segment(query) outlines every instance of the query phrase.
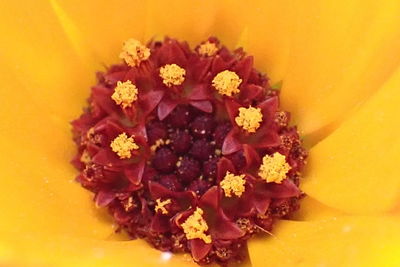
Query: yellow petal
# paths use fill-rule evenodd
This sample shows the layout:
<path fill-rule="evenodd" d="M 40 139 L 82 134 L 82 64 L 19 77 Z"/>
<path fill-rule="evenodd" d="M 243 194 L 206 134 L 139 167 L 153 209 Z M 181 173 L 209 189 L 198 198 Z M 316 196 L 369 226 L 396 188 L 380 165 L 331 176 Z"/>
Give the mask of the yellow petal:
<path fill-rule="evenodd" d="M 400 140 L 399 136 L 400 122 L 399 111 L 400 96 L 399 92 L 400 84 L 400 69 L 361 109 L 345 122 L 330 136 L 311 149 L 306 177 L 302 182 L 302 189 L 310 196 L 327 205 L 344 211 L 360 213 L 386 211 L 394 208 L 400 197 L 400 182 L 397 169 L 400 156 Z"/>
<path fill-rule="evenodd" d="M 291 32 L 294 20 L 294 9 L 291 0 L 275 1 L 265 1 L 261 0 L 253 1 L 250 5 L 247 1 L 233 0 L 218 1 L 221 5 L 217 15 L 217 19 L 213 25 L 212 32 L 232 48 L 235 47 L 244 47 L 247 52 L 251 55 L 255 55 L 255 65 L 267 74 L 271 79 L 273 84 L 282 79 L 285 72 L 289 56 L 289 50 L 291 37 Z"/>
<path fill-rule="evenodd" d="M 296 21 L 287 75 L 285 76 L 282 92 L 282 101 L 285 108 L 293 113 L 294 119 L 306 136 L 321 130 L 313 139 L 319 139 L 334 129 L 351 111 L 355 107 L 368 98 L 392 73 L 400 61 L 400 26 L 400 1 L 394 0 L 379 2 L 371 0 L 358 0 L 342 1 L 330 0 L 324 1 L 295 1 Z"/>
<path fill-rule="evenodd" d="M 249 249 L 250 257 L 253 267 L 270 266 L 383 266 L 398 266 L 400 262 L 399 252 L 400 230 L 398 226 L 400 222 L 399 218 L 381 217 L 383 218 L 369 217 L 339 217 L 328 220 L 309 222 L 302 222 L 284 221 L 279 223 L 273 232 L 273 236 L 251 240 L 248 245 Z"/>
<path fill-rule="evenodd" d="M 344 213 L 338 210 L 329 207 L 323 204 L 309 196 L 306 196 L 301 200 L 300 205 L 300 209 L 293 214 L 290 218 L 291 220 L 302 221 L 324 220 L 325 219 L 344 215 Z"/>

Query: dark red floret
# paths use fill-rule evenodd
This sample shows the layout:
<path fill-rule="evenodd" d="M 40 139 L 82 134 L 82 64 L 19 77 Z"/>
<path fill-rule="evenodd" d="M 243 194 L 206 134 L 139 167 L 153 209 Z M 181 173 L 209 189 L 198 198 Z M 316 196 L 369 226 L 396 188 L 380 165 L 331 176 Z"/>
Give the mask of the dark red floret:
<path fill-rule="evenodd" d="M 190 157 L 186 156 L 182 158 L 178 164 L 177 171 L 178 177 L 185 183 L 189 183 L 200 176 L 201 172 L 201 167 L 200 162 Z"/>
<path fill-rule="evenodd" d="M 214 157 L 203 163 L 203 174 L 206 179 L 212 180 L 216 178 L 217 170 L 217 162 L 219 161 L 219 157 Z"/>
<path fill-rule="evenodd" d="M 215 124 L 215 120 L 212 116 L 208 115 L 201 115 L 203 116 L 199 116 L 194 119 L 190 126 L 191 131 L 194 137 L 200 138 L 204 138 L 209 137 L 212 133 L 216 125 Z"/>
<path fill-rule="evenodd" d="M 185 105 L 178 105 L 170 114 L 167 118 L 167 122 L 171 124 L 172 127 L 177 128 L 187 128 L 192 118 L 192 115 L 189 107 Z"/>
<path fill-rule="evenodd" d="M 166 147 L 159 148 L 156 152 L 152 161 L 152 164 L 155 169 L 163 173 L 168 173 L 172 172 L 175 168 L 178 160 L 177 156 L 172 152 L 172 150 Z"/>
<path fill-rule="evenodd" d="M 206 139 L 199 139 L 195 141 L 194 141 L 189 153 L 192 156 L 196 159 L 200 161 L 205 161 L 211 158 L 212 158 L 215 153 L 215 149 L 213 144 L 211 144 L 211 142 Z"/>
<path fill-rule="evenodd" d="M 192 144 L 192 138 L 188 131 L 180 130 L 178 130 L 170 134 L 171 143 L 171 147 L 176 154 L 183 154 L 187 152 L 190 148 Z"/>

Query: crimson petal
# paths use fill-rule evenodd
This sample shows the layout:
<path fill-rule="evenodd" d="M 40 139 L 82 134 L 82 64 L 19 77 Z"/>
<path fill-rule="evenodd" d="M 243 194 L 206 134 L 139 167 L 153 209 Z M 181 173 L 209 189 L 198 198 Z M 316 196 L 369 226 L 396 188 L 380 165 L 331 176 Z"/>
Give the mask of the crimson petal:
<path fill-rule="evenodd" d="M 168 216 L 157 213 L 153 216 L 152 221 L 150 227 L 151 231 L 155 232 L 160 233 L 168 232 L 170 229 L 170 223 L 169 218 Z"/>
<path fill-rule="evenodd" d="M 193 258 L 195 261 L 199 261 L 205 257 L 207 256 L 207 255 L 210 251 L 212 247 L 212 244 L 208 244 L 203 241 L 204 240 L 198 239 L 192 239 L 194 240 L 189 240 L 189 245 L 191 249 L 191 253 Z"/>
<path fill-rule="evenodd" d="M 142 94 L 139 94 L 140 106 L 141 104 L 142 109 L 144 114 L 147 115 L 153 111 L 155 107 L 159 104 L 164 95 L 164 91 L 160 90 L 153 90 L 155 91 L 150 91 L 146 93 Z"/>
<path fill-rule="evenodd" d="M 297 186 L 290 180 L 289 179 L 285 179 L 281 184 L 273 183 L 261 183 L 258 185 L 256 190 L 264 196 L 264 197 L 269 198 L 286 198 L 300 196 L 301 192 Z"/>
<path fill-rule="evenodd" d="M 213 107 L 210 101 L 206 100 L 202 100 L 204 101 L 190 101 L 190 104 L 194 107 L 198 109 L 207 113 L 212 113 L 213 109 Z"/>
<path fill-rule="evenodd" d="M 218 161 L 217 166 L 217 181 L 221 181 L 225 176 L 227 171 L 234 173 L 236 172 L 235 168 L 232 162 L 232 161 L 225 157 L 223 157 Z"/>
<path fill-rule="evenodd" d="M 168 98 L 163 98 L 159 104 L 158 103 L 157 114 L 160 121 L 164 120 L 174 109 L 178 104 L 178 102 Z"/>
<path fill-rule="evenodd" d="M 232 129 L 227 135 L 224 140 L 222 147 L 222 154 L 224 155 L 228 155 L 238 151 L 241 149 L 242 149 L 242 145 L 235 136 L 235 134 L 236 134 L 234 129 Z"/>
<path fill-rule="evenodd" d="M 248 56 L 237 62 L 233 68 L 233 72 L 234 70 L 242 80 L 242 84 L 246 84 L 248 80 L 250 74 L 253 67 L 253 63 L 254 59 L 253 56 Z"/>
<path fill-rule="evenodd" d="M 189 100 L 203 100 L 208 99 L 211 97 L 211 93 L 208 87 L 204 84 L 200 84 L 196 86 L 195 86 L 191 92 L 190 93 L 188 97 Z"/>
<path fill-rule="evenodd" d="M 104 207 L 110 204 L 116 197 L 115 193 L 114 192 L 106 191 L 100 191 L 96 194 L 95 198 L 95 202 L 97 207 Z"/>
<path fill-rule="evenodd" d="M 128 179 L 131 182 L 135 185 L 139 185 L 141 182 L 143 176 L 145 164 L 145 163 L 143 160 L 138 163 L 138 164 L 127 167 L 124 171 L 125 175 Z"/>

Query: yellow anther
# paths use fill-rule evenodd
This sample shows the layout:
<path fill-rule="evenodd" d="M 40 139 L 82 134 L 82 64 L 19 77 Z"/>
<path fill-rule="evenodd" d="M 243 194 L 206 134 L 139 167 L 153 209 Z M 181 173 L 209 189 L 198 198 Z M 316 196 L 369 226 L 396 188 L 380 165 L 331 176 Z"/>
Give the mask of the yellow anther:
<path fill-rule="evenodd" d="M 172 199 L 167 199 L 163 201 L 162 202 L 160 198 L 156 200 L 155 212 L 156 212 L 160 211 L 161 213 L 166 215 L 167 213 L 168 215 L 168 210 L 164 207 L 167 205 L 172 203 L 171 200 Z"/>
<path fill-rule="evenodd" d="M 158 139 L 150 148 L 151 151 L 154 152 L 161 146 L 165 144 L 167 144 L 165 143 L 167 142 L 162 139 Z"/>
<path fill-rule="evenodd" d="M 187 239 L 189 240 L 198 238 L 203 240 L 206 243 L 211 243 L 211 236 L 204 233 L 208 230 L 208 226 L 206 222 L 202 216 L 203 215 L 203 211 L 201 208 L 197 207 L 193 214 L 187 218 L 185 222 L 181 224 Z"/>
<path fill-rule="evenodd" d="M 132 38 L 126 40 L 123 44 L 122 52 L 120 54 L 120 58 L 124 60 L 128 65 L 133 67 L 137 66 L 143 61 L 147 60 L 150 56 L 150 49 L 137 40 Z"/>
<path fill-rule="evenodd" d="M 223 180 L 220 183 L 221 188 L 223 189 L 226 197 L 232 197 L 232 195 L 237 195 L 235 196 L 239 197 L 242 195 L 245 190 L 245 176 L 244 174 L 240 175 L 235 175 L 231 173 L 228 171 L 225 176 Z"/>
<path fill-rule="evenodd" d="M 129 137 L 125 134 L 127 133 L 123 133 L 118 136 L 111 142 L 110 146 L 113 152 L 117 153 L 118 156 L 122 159 L 126 159 L 131 157 L 131 151 L 139 149 L 139 147 L 135 142 L 132 136 L 128 138 Z"/>
<path fill-rule="evenodd" d="M 281 183 L 286 177 L 287 172 L 291 169 L 290 165 L 286 162 L 286 157 L 278 152 L 275 152 L 272 156 L 268 155 L 264 155 L 262 164 L 259 169 L 258 175 L 269 183 L 270 182 Z"/>
<path fill-rule="evenodd" d="M 251 106 L 248 108 L 240 107 L 239 110 L 239 114 L 235 119 L 236 124 L 241 127 L 245 130 L 250 133 L 254 133 L 260 126 L 261 121 L 262 123 L 263 116 L 260 108 L 255 108 Z"/>
<path fill-rule="evenodd" d="M 91 162 L 91 158 L 87 150 L 84 150 L 81 155 L 80 160 L 82 163 L 87 164 Z"/>
<path fill-rule="evenodd" d="M 232 71 L 226 70 L 217 74 L 214 78 L 212 82 L 213 87 L 217 90 L 219 94 L 223 95 L 232 96 L 232 95 L 240 92 L 239 87 L 242 81 L 236 73 Z"/>
<path fill-rule="evenodd" d="M 186 71 L 182 68 L 176 64 L 167 64 L 160 68 L 160 72 L 159 74 L 162 79 L 163 79 L 163 83 L 167 86 L 170 87 L 174 85 L 179 85 L 183 83 L 185 79 Z"/>
<path fill-rule="evenodd" d="M 200 45 L 198 49 L 198 53 L 203 56 L 214 56 L 218 51 L 219 50 L 216 44 L 208 41 Z"/>
<path fill-rule="evenodd" d="M 118 81 L 113 93 L 111 97 L 116 103 L 116 104 L 120 105 L 124 108 L 130 107 L 131 106 L 133 102 L 137 100 L 138 90 L 138 88 L 129 80 L 125 82 Z"/>

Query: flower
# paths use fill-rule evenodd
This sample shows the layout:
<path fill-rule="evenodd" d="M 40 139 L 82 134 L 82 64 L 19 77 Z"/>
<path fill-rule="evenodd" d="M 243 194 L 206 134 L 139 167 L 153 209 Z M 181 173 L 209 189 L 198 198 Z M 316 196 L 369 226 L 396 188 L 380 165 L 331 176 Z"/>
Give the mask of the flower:
<path fill-rule="evenodd" d="M 397 1 L 372 2 L 362 1 L 305 1 L 289 3 L 285 1 L 260 1 L 251 5 L 242 1 L 181 1 L 155 2 L 116 1 L 112 3 L 88 1 L 77 3 L 52 0 L 18 3 L 2 3 L 2 54 L 2 80 L 0 145 L 4 156 L 1 162 L 2 176 L 0 250 L 1 261 L 7 264 L 80 265 L 125 265 L 133 262 L 149 266 L 168 264 L 175 266 L 190 265 L 183 257 L 157 252 L 141 241 L 119 242 L 123 237 L 115 235 L 111 225 L 100 211 L 92 207 L 91 197 L 72 182 L 75 172 L 66 161 L 76 152 L 71 142 L 68 122 L 80 113 L 95 71 L 105 62 L 108 66 L 118 56 L 121 41 L 133 36 L 144 41 L 154 37 L 168 35 L 196 44 L 213 34 L 230 47 L 242 46 L 255 57 L 258 68 L 267 72 L 273 84 L 283 81 L 281 96 L 283 108 L 291 112 L 293 121 L 298 125 L 310 149 L 308 169 L 302 180 L 302 189 L 307 195 L 295 220 L 283 222 L 271 233 L 275 236 L 248 243 L 253 266 L 288 264 L 367 265 L 398 264 L 398 246 L 399 238 L 397 201 L 400 184 L 395 167 L 399 154 L 397 103 L 399 99 L 400 74 L 397 70 L 399 59 L 399 7 Z M 103 201 L 116 196 L 101 196 Z M 165 13 L 167 8 L 176 12 Z M 287 133 L 287 140 L 294 133 Z"/>

